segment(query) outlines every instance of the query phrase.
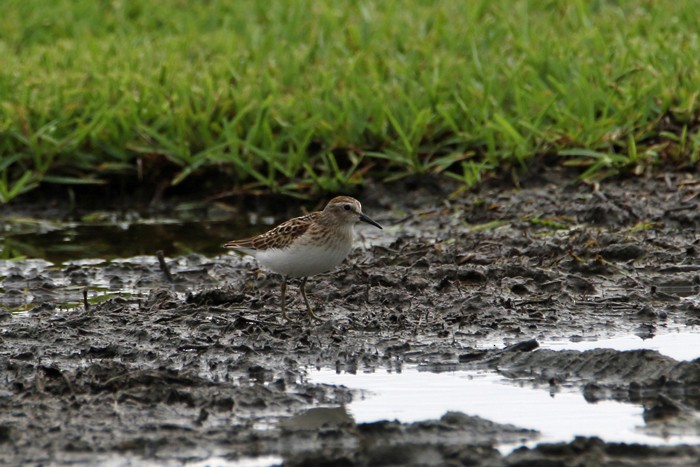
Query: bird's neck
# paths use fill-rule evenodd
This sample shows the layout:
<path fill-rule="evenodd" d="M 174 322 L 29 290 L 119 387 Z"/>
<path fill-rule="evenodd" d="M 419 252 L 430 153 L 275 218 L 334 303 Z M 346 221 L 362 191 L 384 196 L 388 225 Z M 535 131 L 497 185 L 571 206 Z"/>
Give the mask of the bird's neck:
<path fill-rule="evenodd" d="M 352 243 L 354 234 L 354 225 L 350 223 L 341 223 L 335 222 L 335 219 L 330 219 L 322 215 L 317 222 L 324 228 L 314 233 L 323 238 L 318 239 L 325 243 L 332 243 L 336 246 L 344 245 L 348 245 Z M 321 232 L 325 229 L 325 233 Z"/>

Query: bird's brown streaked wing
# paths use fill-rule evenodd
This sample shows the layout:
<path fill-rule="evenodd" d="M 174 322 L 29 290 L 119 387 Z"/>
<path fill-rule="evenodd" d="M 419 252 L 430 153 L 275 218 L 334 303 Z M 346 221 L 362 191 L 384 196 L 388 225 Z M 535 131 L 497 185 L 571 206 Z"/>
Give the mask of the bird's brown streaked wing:
<path fill-rule="evenodd" d="M 307 215 L 291 219 L 264 233 L 257 236 L 245 239 L 230 241 L 223 246 L 229 248 L 249 248 L 259 250 L 284 248 L 306 232 L 310 226 L 319 214 L 319 212 L 314 212 Z"/>

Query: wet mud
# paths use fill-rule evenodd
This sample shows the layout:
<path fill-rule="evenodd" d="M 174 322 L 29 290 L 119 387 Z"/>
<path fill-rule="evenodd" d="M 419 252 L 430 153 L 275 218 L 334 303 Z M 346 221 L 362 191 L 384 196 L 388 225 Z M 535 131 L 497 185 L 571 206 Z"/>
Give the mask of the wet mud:
<path fill-rule="evenodd" d="M 0 459 L 1 465 L 146 461 L 175 465 L 214 457 L 227 460 L 271 455 L 288 465 L 637 465 L 695 465 L 700 459 L 700 446 L 650 446 L 607 443 L 596 438 L 578 438 L 569 443 L 537 445 L 537 432 L 452 411 L 433 421 L 356 423 L 343 406 L 359 395 L 344 387 L 309 383 L 308 372 L 324 366 L 348 373 L 381 369 L 396 371 L 411 363 L 426 371 L 489 368 L 506 376 L 555 388 L 562 384 L 578 386 L 588 401 L 619 400 L 644 406 L 645 430 L 651 433 L 699 433 L 700 361 L 678 361 L 651 350 L 556 351 L 537 348 L 543 339 L 601 336 L 624 333 L 651 337 L 662 330 L 700 327 L 700 180 L 683 173 L 608 181 L 597 186 L 568 181 L 554 171 L 524 180 L 518 189 L 494 182 L 449 200 L 450 188 L 412 179 L 388 187 L 368 185 L 360 196 L 367 212 L 386 227 L 384 231 L 361 230 L 356 249 L 337 271 L 310 279 L 306 290 L 322 322 L 308 323 L 296 283 L 289 287 L 291 323 L 282 323 L 278 306 L 280 278 L 259 269 L 252 259 L 230 254 L 165 258 L 171 277 L 167 278 L 154 255 L 109 262 L 89 261 L 55 264 L 39 260 L 2 261 L 0 312 Z M 496 446 L 530 440 L 536 443 L 504 454 Z"/>

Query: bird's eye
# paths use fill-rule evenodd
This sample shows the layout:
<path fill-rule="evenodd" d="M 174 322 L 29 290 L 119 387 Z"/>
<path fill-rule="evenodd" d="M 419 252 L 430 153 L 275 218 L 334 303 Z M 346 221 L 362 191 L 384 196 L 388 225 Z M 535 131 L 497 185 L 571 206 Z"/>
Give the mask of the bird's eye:
<path fill-rule="evenodd" d="M 351 206 L 349 204 L 345 204 L 344 207 L 345 210 L 347 211 L 351 210 Z"/>

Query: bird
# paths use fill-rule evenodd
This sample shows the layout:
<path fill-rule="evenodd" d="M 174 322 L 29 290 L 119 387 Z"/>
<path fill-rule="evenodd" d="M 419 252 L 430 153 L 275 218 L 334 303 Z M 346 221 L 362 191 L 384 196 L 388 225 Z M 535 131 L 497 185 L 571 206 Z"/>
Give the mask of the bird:
<path fill-rule="evenodd" d="M 361 203 L 354 198 L 347 196 L 337 196 L 329 201 L 322 211 L 315 211 L 303 216 L 290 219 L 268 231 L 254 237 L 226 242 L 223 246 L 238 252 L 252 256 L 264 267 L 282 276 L 281 293 L 281 310 L 283 319 L 289 321 L 286 312 L 286 295 L 288 279 L 301 278 L 300 291 L 306 306 L 309 319 L 320 320 L 313 311 L 307 298 L 305 288 L 308 277 L 327 272 L 338 266 L 351 252 L 355 224 L 363 222 L 382 229 L 381 225 L 363 213 Z"/>

